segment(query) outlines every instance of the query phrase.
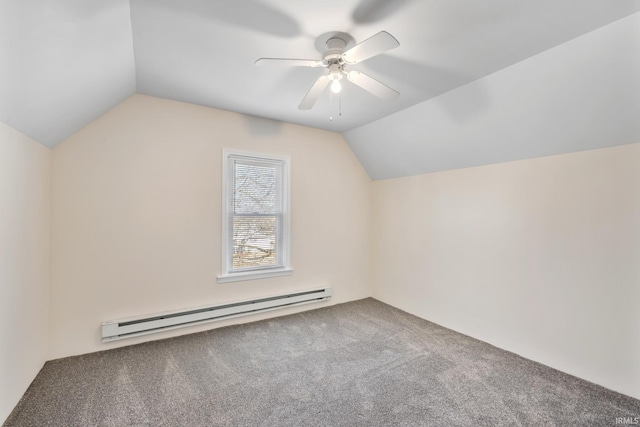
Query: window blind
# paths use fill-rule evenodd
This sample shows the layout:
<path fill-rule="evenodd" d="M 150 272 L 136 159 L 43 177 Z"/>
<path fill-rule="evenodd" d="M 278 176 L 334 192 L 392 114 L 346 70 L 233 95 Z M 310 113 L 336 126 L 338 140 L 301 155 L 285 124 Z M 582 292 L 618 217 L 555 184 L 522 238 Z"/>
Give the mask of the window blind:
<path fill-rule="evenodd" d="M 241 271 L 245 270 L 283 267 L 282 247 L 284 206 L 283 201 L 283 186 L 284 162 L 277 160 L 253 158 L 233 155 L 229 157 L 231 176 L 228 182 L 228 202 L 229 224 L 232 253 L 230 271 Z"/>

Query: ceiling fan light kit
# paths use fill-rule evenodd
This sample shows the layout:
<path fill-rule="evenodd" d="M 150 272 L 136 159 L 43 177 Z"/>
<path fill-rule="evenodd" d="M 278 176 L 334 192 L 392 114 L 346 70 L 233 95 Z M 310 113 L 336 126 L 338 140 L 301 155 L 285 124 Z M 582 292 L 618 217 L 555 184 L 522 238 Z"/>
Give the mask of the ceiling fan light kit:
<path fill-rule="evenodd" d="M 261 58 L 256 61 L 256 65 L 269 64 L 275 64 L 291 66 L 316 67 L 326 67 L 328 72 L 317 79 L 301 102 L 298 108 L 302 110 L 310 110 L 329 84 L 332 93 L 339 93 L 342 88 L 341 80 L 345 74 L 348 80 L 363 89 L 384 100 L 392 100 L 399 96 L 398 92 L 375 79 L 357 70 L 346 71 L 344 66 L 351 66 L 399 46 L 399 42 L 389 33 L 382 31 L 345 51 L 347 43 L 342 37 L 330 37 L 326 43 L 326 50 L 321 60 L 277 58 Z"/>
<path fill-rule="evenodd" d="M 337 94 L 341 91 L 342 87 L 340 80 L 342 79 L 344 71 L 342 66 L 338 63 L 333 63 L 328 67 L 329 71 L 328 77 L 331 82 L 330 88 L 332 92 Z"/>

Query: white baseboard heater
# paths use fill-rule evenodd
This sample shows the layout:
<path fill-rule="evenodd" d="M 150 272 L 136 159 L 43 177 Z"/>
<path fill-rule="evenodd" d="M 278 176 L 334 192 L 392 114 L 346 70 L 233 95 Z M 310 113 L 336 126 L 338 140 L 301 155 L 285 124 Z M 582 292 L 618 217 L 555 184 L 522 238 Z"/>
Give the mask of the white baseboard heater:
<path fill-rule="evenodd" d="M 102 342 L 106 342 L 189 326 L 263 312 L 288 307 L 324 301 L 329 299 L 332 294 L 332 288 L 317 289 L 295 292 L 267 297 L 224 304 L 156 314 L 148 316 L 102 322 Z"/>

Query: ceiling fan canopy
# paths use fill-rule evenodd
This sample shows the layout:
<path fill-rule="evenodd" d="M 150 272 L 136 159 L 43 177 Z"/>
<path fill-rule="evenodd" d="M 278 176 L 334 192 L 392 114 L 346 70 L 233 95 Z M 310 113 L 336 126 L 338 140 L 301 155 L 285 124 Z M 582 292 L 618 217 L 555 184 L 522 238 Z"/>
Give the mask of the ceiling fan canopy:
<path fill-rule="evenodd" d="M 345 68 L 386 52 L 399 46 L 399 42 L 388 32 L 382 31 L 345 51 L 347 43 L 345 39 L 339 35 L 329 38 L 326 43 L 326 49 L 321 60 L 278 58 L 261 58 L 255 61 L 256 65 L 277 65 L 307 67 L 327 67 L 327 73 L 317 79 L 301 102 L 298 108 L 302 110 L 310 110 L 329 84 L 334 93 L 340 92 L 342 79 L 345 75 L 349 81 L 378 97 L 384 100 L 393 100 L 400 94 L 395 90 L 362 72 L 355 70 L 345 70 Z"/>

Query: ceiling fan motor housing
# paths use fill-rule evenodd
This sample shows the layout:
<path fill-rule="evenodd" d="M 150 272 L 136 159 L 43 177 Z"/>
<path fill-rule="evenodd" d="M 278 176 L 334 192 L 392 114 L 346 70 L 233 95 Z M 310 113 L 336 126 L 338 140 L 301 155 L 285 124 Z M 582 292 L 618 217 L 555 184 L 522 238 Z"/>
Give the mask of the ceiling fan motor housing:
<path fill-rule="evenodd" d="M 330 64 L 333 62 L 340 62 L 346 46 L 346 42 L 342 39 L 337 37 L 333 37 L 326 41 L 327 50 L 323 56 L 323 60 Z"/>

